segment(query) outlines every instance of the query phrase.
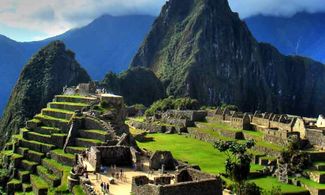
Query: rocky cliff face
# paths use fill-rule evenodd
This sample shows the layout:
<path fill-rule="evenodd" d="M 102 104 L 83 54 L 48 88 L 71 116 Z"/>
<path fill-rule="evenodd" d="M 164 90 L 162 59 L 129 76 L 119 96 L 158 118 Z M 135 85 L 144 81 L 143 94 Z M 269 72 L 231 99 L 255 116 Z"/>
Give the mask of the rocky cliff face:
<path fill-rule="evenodd" d="M 57 41 L 52 43 L 40 50 L 37 54 L 33 56 L 29 62 L 24 68 L 12 93 L 0 123 L 0 129 L 1 143 L 4 143 L 14 132 L 18 132 L 20 126 L 24 126 L 25 121 L 31 118 L 54 97 L 55 94 L 60 94 L 64 86 L 69 86 L 76 85 L 83 82 L 89 82 L 90 78 L 87 73 L 77 62 L 74 57 L 74 53 L 66 49 L 64 43 Z"/>
<path fill-rule="evenodd" d="M 287 57 L 282 55 L 270 45 L 258 43 L 251 34 L 244 22 L 239 19 L 238 14 L 232 12 L 226 0 L 188 0 L 185 5 L 182 0 L 169 0 L 164 7 L 160 15 L 155 22 L 151 31 L 131 63 L 131 66 L 145 66 L 154 71 L 165 87 L 168 95 L 189 96 L 207 104 L 229 103 L 238 105 L 244 111 L 262 110 L 283 113 L 310 115 L 325 113 L 325 89 L 325 66 L 319 63 L 302 57 Z"/>

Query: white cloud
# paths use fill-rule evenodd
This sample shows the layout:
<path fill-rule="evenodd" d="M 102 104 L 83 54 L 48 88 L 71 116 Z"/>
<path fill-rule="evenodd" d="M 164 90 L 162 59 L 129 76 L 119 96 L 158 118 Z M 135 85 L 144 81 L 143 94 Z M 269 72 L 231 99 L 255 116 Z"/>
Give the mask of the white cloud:
<path fill-rule="evenodd" d="M 166 0 L 0 0 L 0 23 L 11 27 L 43 32 L 50 36 L 56 35 L 66 31 L 72 28 L 87 24 L 96 18 L 104 14 L 118 15 L 133 14 L 146 14 L 157 15 L 165 1 Z"/>
<path fill-rule="evenodd" d="M 88 23 L 94 19 L 104 14 L 118 15 L 135 14 L 145 14 L 158 15 L 162 5 L 164 4 L 166 0 L 0 0 L 0 24 L 14 28 L 23 29 L 29 31 L 42 32 L 47 37 L 62 33 L 72 28 L 79 27 Z M 289 16 L 301 11 L 314 12 L 325 11 L 325 0 L 229 0 L 231 8 L 240 14 L 241 18 L 245 18 L 256 14 L 273 15 L 282 15 Z M 2 33 L 0 29 L 0 34 Z"/>
<path fill-rule="evenodd" d="M 291 16 L 299 12 L 305 11 L 309 13 L 324 12 L 325 10 L 325 0 L 229 0 L 229 3 L 233 11 L 239 12 L 241 18 L 245 18 L 251 16 L 259 14 L 267 15 L 284 16 Z"/>

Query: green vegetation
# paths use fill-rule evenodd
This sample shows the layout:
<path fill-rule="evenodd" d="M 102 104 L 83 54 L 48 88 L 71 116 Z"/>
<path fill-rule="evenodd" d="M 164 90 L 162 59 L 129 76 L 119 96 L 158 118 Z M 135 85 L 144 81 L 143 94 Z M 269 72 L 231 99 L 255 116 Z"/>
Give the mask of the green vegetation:
<path fill-rule="evenodd" d="M 249 175 L 250 171 L 251 158 L 252 158 L 250 154 L 248 154 L 247 150 L 251 148 L 256 144 L 253 140 L 250 140 L 246 142 L 241 144 L 236 141 L 219 141 L 215 142 L 214 147 L 227 156 L 225 163 L 225 169 L 228 176 L 231 180 L 237 182 L 238 186 L 242 184 L 242 182 L 246 181 Z M 239 191 L 238 192 L 239 194 L 243 194 Z"/>
<path fill-rule="evenodd" d="M 81 186 L 79 185 L 75 186 L 73 188 L 73 194 L 76 195 L 86 195 L 84 191 L 83 193 L 83 190 Z"/>
<path fill-rule="evenodd" d="M 170 109 L 186 110 L 187 109 L 199 109 L 199 103 L 197 100 L 189 98 L 175 98 L 171 96 L 170 97 L 160 100 L 159 100 L 155 102 L 146 110 L 145 115 L 149 116 L 153 116 L 157 111 L 166 111 Z"/>
<path fill-rule="evenodd" d="M 49 108 L 45 108 L 41 110 L 43 111 L 56 112 L 60 113 L 69 114 L 74 114 L 74 112 L 67 110 L 59 109 Z"/>
<path fill-rule="evenodd" d="M 73 154 L 67 153 L 66 153 L 61 149 L 54 149 L 56 150 L 52 150 L 51 152 L 60 156 L 63 156 L 67 158 L 74 159 L 75 158 Z"/>
<path fill-rule="evenodd" d="M 226 159 L 226 155 L 214 149 L 212 145 L 208 143 L 194 139 L 179 135 L 153 134 L 149 134 L 151 135 L 147 135 L 145 141 L 141 142 L 138 142 L 139 147 L 144 148 L 150 151 L 163 150 L 168 150 L 172 152 L 173 156 L 177 159 L 188 162 L 191 164 L 197 164 L 201 167 L 202 171 L 214 174 L 225 173 L 224 163 Z M 279 186 L 281 188 L 281 192 L 288 193 L 303 192 L 307 191 L 303 188 L 292 185 L 280 183 L 276 178 L 270 177 L 263 177 L 265 178 L 251 179 L 247 181 L 255 183 L 264 190 L 267 191 L 266 194 L 270 194 L 269 192 L 275 187 Z M 255 164 L 251 164 L 251 171 L 261 170 L 263 167 Z M 131 128 L 131 132 L 137 132 L 141 130 L 132 130 Z M 227 181 L 231 183 L 229 180 L 225 179 Z"/>
<path fill-rule="evenodd" d="M 81 103 L 67 102 L 66 102 L 51 102 L 50 105 L 52 104 L 55 105 L 65 105 L 72 106 L 87 107 L 88 105 L 89 104 Z"/>
<path fill-rule="evenodd" d="M 82 138 L 78 138 L 76 139 L 82 141 L 86 142 L 90 142 L 96 145 L 97 144 L 102 144 L 103 142 L 99 140 L 93 139 Z"/>
<path fill-rule="evenodd" d="M 93 133 L 103 135 L 107 135 L 107 132 L 102 130 L 82 130 L 85 132 L 89 133 Z"/>
<path fill-rule="evenodd" d="M 155 101 L 165 97 L 165 92 L 164 87 L 160 80 L 156 76 L 153 72 L 148 69 L 140 67 L 131 68 L 126 71 L 121 73 L 118 75 L 112 72 L 110 72 L 106 75 L 104 79 L 100 84 L 104 87 L 109 91 L 123 96 L 125 101 L 127 105 L 142 104 L 146 106 L 151 105 Z"/>
<path fill-rule="evenodd" d="M 61 94 L 63 86 L 75 86 L 80 83 L 89 82 L 91 79 L 85 70 L 81 68 L 77 61 L 76 61 L 72 52 L 67 50 L 63 42 L 59 41 L 55 41 L 41 49 L 38 53 L 34 55 L 22 71 L 15 87 L 13 90 L 6 108 L 4 111 L 3 116 L 0 122 L 0 135 L 2 138 L 0 141 L 0 146 L 7 142 L 12 135 L 18 133 L 16 132 L 19 128 L 24 126 L 26 121 L 31 118 L 51 101 L 56 94 Z"/>
<path fill-rule="evenodd" d="M 37 187 L 35 188 L 42 189 L 47 189 L 49 186 L 48 185 L 43 179 L 36 175 L 30 175 L 31 183 L 35 185 Z"/>
<path fill-rule="evenodd" d="M 222 103 L 220 107 L 222 109 L 228 109 L 234 111 L 238 111 L 239 110 L 237 106 L 236 105 L 232 105 L 224 103 Z"/>
<path fill-rule="evenodd" d="M 167 150 L 172 152 L 173 156 L 177 159 L 188 162 L 191 164 L 199 164 L 203 171 L 215 174 L 221 173 L 225 173 L 224 165 L 226 158 L 225 154 L 214 149 L 213 145 L 208 143 L 178 135 L 155 134 L 151 134 L 147 136 L 147 141 L 137 143 L 142 148 L 144 148 L 150 151 L 163 150 Z M 262 169 L 262 166 L 251 164 L 251 167 L 253 171 Z"/>
<path fill-rule="evenodd" d="M 67 123 L 69 122 L 69 120 L 58 118 L 45 115 L 41 114 L 38 114 L 34 117 L 40 118 L 44 118 L 42 119 L 57 121 Z"/>
<path fill-rule="evenodd" d="M 278 187 L 280 188 L 282 193 L 293 193 L 306 192 L 307 190 L 302 187 L 300 187 L 283 183 L 280 182 L 276 179 L 278 178 L 270 177 L 265 177 L 263 178 L 253 179 L 249 181 L 255 183 L 262 188 L 263 188 L 264 191 L 271 191 L 273 187 Z M 267 194 L 269 194 L 268 192 Z"/>

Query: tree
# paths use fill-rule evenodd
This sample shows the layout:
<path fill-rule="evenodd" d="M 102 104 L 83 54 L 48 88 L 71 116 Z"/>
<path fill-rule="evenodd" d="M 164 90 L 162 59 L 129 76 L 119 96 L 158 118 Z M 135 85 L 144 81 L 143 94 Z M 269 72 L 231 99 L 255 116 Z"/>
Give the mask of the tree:
<path fill-rule="evenodd" d="M 220 152 L 224 152 L 226 154 L 227 158 L 225 163 L 226 173 L 232 180 L 239 183 L 245 180 L 247 180 L 250 170 L 251 155 L 247 154 L 247 150 L 251 148 L 255 145 L 255 141 L 254 140 L 250 140 L 245 143 L 241 144 L 235 141 L 219 141 L 215 142 L 214 147 L 218 149 Z"/>
<path fill-rule="evenodd" d="M 233 189 L 238 195 L 247 195 L 245 194 L 259 195 L 261 191 L 259 187 L 253 184 L 246 182 L 248 178 L 250 170 L 251 156 L 250 154 L 247 154 L 247 150 L 251 148 L 255 145 L 255 140 L 250 140 L 242 144 L 235 141 L 219 141 L 215 142 L 214 147 L 220 151 L 225 153 L 227 157 L 225 164 L 226 174 L 231 180 L 235 182 Z"/>

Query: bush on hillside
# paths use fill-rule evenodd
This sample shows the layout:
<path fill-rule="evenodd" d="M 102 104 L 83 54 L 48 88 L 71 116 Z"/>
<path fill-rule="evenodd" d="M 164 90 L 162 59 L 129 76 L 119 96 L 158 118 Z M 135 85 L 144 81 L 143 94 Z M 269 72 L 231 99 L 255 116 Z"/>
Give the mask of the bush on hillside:
<path fill-rule="evenodd" d="M 153 116 L 156 112 L 161 111 L 163 112 L 171 109 L 184 110 L 195 110 L 200 108 L 199 103 L 197 100 L 189 98 L 175 98 L 171 96 L 170 97 L 160 100 L 157 101 L 152 104 L 148 110 L 147 108 L 145 115 L 148 116 Z"/>
<path fill-rule="evenodd" d="M 232 111 L 238 111 L 239 109 L 236 105 L 232 105 L 223 103 L 221 105 L 221 109 L 226 109 L 226 108 Z"/>

